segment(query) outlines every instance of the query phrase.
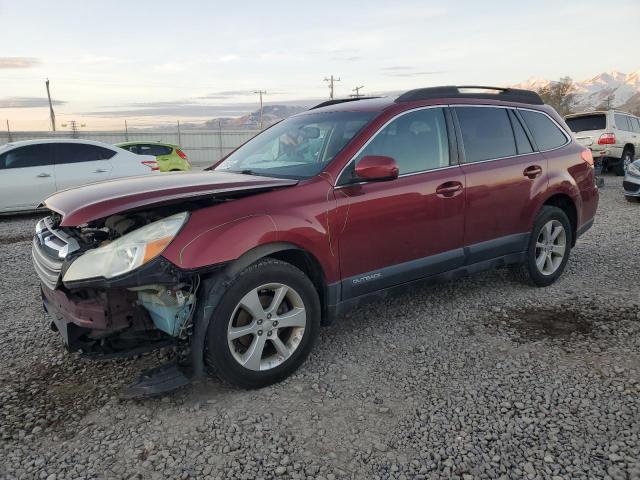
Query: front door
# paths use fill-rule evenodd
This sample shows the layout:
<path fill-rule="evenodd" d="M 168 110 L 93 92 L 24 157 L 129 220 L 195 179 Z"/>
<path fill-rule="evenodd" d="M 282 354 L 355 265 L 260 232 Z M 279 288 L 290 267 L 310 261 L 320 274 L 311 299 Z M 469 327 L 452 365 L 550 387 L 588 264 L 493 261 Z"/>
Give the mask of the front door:
<path fill-rule="evenodd" d="M 10 150 L 0 155 L 0 211 L 9 211 L 35 208 L 47 197 L 56 191 L 53 162 L 52 156 L 49 144 L 34 144 L 20 147 Z"/>
<path fill-rule="evenodd" d="M 451 161 L 447 122 L 444 108 L 424 108 L 401 114 L 380 130 L 347 167 L 340 177 L 335 193 L 336 201 L 344 216 L 344 222 L 334 234 L 338 238 L 342 279 L 342 298 L 346 299 L 455 268 L 463 264 L 464 202 L 464 176 L 460 167 Z M 383 155 L 395 158 L 401 175 L 395 180 L 381 182 L 361 182 L 354 178 L 353 169 L 358 160 L 367 155 Z"/>

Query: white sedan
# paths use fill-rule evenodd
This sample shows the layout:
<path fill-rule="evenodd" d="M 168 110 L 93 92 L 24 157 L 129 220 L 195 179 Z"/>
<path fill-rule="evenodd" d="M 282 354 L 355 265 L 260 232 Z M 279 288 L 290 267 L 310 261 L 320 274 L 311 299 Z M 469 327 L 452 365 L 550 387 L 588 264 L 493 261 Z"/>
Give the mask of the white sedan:
<path fill-rule="evenodd" d="M 34 210 L 47 197 L 56 191 L 89 183 L 116 178 L 148 174 L 158 170 L 155 157 L 146 155 L 137 155 L 118 147 L 94 141 L 61 138 L 23 141 L 10 143 L 0 146 L 0 213 Z"/>

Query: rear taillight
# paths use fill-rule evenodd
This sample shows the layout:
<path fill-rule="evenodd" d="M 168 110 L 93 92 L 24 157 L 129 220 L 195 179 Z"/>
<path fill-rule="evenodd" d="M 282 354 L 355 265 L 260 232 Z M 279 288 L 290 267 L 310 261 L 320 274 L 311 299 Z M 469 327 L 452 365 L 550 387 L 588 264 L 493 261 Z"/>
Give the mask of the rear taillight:
<path fill-rule="evenodd" d="M 594 161 L 593 156 L 591 150 L 587 149 L 586 149 L 581 152 L 581 156 L 582 160 L 583 160 L 592 167 L 594 166 Z"/>
<path fill-rule="evenodd" d="M 611 133 L 604 133 L 599 137 L 598 142 L 599 145 L 603 145 L 614 144 L 616 143 L 616 139 L 615 134 Z"/>
<path fill-rule="evenodd" d="M 160 169 L 159 168 L 157 161 L 153 160 L 155 161 L 142 161 L 141 163 L 146 166 L 149 167 L 152 171 L 156 171 Z"/>
<path fill-rule="evenodd" d="M 187 159 L 187 157 L 186 155 L 181 149 L 177 148 L 176 148 L 175 151 L 179 157 L 185 160 Z"/>

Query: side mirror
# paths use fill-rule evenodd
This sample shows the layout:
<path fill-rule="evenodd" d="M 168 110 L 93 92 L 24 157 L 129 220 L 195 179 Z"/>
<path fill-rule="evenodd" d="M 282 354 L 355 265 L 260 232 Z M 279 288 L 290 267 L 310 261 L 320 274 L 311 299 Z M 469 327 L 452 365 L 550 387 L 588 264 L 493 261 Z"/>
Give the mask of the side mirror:
<path fill-rule="evenodd" d="M 393 180 L 397 178 L 399 174 L 399 168 L 396 162 L 393 158 L 387 156 L 369 155 L 360 159 L 355 168 L 355 172 L 356 180 L 361 179 L 367 181 L 384 181 Z"/>

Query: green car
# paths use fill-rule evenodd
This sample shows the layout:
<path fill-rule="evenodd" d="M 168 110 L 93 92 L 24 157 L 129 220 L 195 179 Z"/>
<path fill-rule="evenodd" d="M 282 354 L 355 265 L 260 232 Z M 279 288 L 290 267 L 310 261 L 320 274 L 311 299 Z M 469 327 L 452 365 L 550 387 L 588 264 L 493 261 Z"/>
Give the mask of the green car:
<path fill-rule="evenodd" d="M 182 171 L 188 171 L 192 168 L 187 156 L 178 145 L 166 144 L 155 142 L 126 142 L 115 145 L 136 154 L 143 155 L 150 155 L 155 156 L 158 164 L 156 169 L 161 172 Z"/>

